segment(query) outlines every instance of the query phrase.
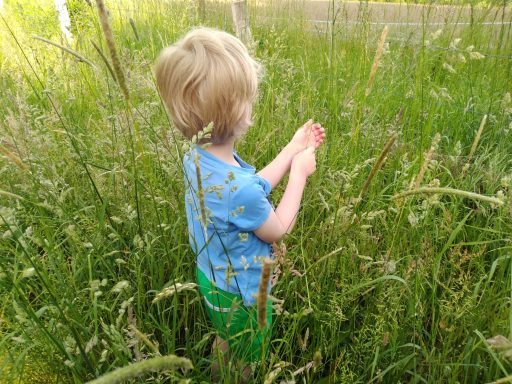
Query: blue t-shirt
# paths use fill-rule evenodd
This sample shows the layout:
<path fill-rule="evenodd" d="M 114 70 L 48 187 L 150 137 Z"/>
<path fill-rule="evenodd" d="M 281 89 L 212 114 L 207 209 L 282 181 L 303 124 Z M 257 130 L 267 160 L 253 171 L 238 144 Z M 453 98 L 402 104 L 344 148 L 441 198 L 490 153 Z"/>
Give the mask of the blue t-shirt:
<path fill-rule="evenodd" d="M 272 208 L 268 198 L 272 186 L 267 180 L 257 175 L 254 168 L 239 158 L 237 154 L 233 153 L 240 167 L 226 163 L 200 147 L 195 145 L 184 157 L 185 191 L 185 202 L 190 244 L 197 257 L 197 266 L 218 288 L 241 296 L 246 306 L 253 305 L 258 291 L 263 260 L 271 254 L 271 245 L 259 239 L 253 232 L 266 221 Z M 195 161 L 197 155 L 204 198 L 204 209 L 201 210 Z M 203 225 L 203 211 L 206 217 L 206 232 Z"/>

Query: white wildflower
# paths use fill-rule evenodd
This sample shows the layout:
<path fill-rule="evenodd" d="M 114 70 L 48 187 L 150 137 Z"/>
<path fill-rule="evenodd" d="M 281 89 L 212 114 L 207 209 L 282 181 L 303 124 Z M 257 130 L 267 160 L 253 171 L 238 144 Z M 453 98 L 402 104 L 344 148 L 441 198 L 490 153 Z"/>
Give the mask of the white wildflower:
<path fill-rule="evenodd" d="M 461 53 L 459 53 L 457 57 L 458 57 L 459 61 L 463 63 L 466 63 L 466 57 Z"/>
<path fill-rule="evenodd" d="M 475 47 L 473 45 L 469 45 L 471 46 L 466 47 L 466 51 L 468 52 L 472 52 L 473 51 Z"/>

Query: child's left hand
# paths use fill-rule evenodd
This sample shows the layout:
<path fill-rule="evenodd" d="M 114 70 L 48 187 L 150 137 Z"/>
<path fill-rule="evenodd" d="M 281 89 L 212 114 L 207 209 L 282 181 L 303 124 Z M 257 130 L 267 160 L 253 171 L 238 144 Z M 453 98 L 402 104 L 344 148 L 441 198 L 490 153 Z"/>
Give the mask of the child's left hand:
<path fill-rule="evenodd" d="M 304 149 L 309 146 L 313 146 L 317 148 L 324 142 L 325 136 L 325 131 L 321 124 L 317 123 L 313 123 L 312 118 L 301 127 L 297 131 L 292 138 L 291 142 L 299 151 Z"/>

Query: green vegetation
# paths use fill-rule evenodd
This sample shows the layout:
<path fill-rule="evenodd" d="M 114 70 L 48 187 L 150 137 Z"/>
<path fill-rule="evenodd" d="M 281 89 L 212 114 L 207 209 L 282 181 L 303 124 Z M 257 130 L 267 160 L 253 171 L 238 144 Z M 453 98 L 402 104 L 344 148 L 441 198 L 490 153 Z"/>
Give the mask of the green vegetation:
<path fill-rule="evenodd" d="M 446 26 L 439 32 L 416 28 L 412 34 L 390 31 L 370 89 L 367 85 L 381 31 L 364 22 L 349 30 L 340 25 L 319 33 L 307 31 L 300 19 L 280 18 L 272 26 L 256 13 L 251 16 L 256 54 L 267 69 L 254 115 L 254 126 L 236 148 L 244 159 L 260 168 L 274 157 L 299 126 L 312 117 L 328 131 L 327 142 L 317 155 L 318 169 L 309 182 L 296 228 L 285 241 L 287 250 L 273 290 L 276 312 L 270 357 L 255 370 L 255 382 L 421 382 L 472 383 L 489 382 L 512 374 L 512 364 L 507 360 L 512 332 L 512 99 L 511 25 L 482 26 L 477 19 L 465 29 Z M 230 8 L 209 5 L 204 22 L 191 4 L 151 0 L 108 3 L 115 40 L 130 97 L 129 103 L 103 60 L 110 60 L 95 8 L 79 0 L 69 1 L 74 42 L 62 43 L 53 2 L 5 1 L 0 27 L 0 248 L 0 376 L 3 382 L 83 382 L 149 357 L 172 355 L 186 358 L 183 369 L 146 375 L 143 382 L 209 382 L 213 334 L 193 284 L 194 258 L 188 244 L 180 163 L 182 138 L 171 128 L 155 89 L 151 66 L 159 51 L 194 25 L 204 24 L 232 31 Z M 427 186 L 443 194 L 425 194 L 395 195 Z M 32 37 L 36 35 L 72 49 L 76 55 Z M 226 366 L 222 382 L 234 382 L 237 374 Z M 278 201 L 283 189 L 273 191 L 273 201 Z"/>

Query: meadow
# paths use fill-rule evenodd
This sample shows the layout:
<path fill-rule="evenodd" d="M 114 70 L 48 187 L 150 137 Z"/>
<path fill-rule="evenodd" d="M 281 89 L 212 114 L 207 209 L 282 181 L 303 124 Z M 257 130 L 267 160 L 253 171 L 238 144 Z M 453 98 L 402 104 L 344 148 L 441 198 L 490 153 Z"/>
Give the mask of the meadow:
<path fill-rule="evenodd" d="M 328 139 L 317 155 L 317 171 L 309 180 L 294 231 L 284 241 L 286 247 L 273 271 L 277 279 L 272 291 L 275 312 L 271 353 L 254 371 L 254 383 L 475 383 L 512 381 L 512 184 L 512 25 L 485 26 L 477 16 L 469 26 L 420 26 L 410 33 L 391 30 L 379 46 L 382 27 L 369 24 L 363 11 L 349 29 L 342 19 L 314 31 L 306 27 L 306 16 L 295 3 L 293 17 L 289 17 L 287 1 L 272 16 L 249 1 L 255 55 L 265 68 L 252 127 L 235 148 L 243 159 L 260 169 L 268 163 L 309 118 L 323 123 Z M 193 2 L 153 0 L 107 2 L 120 68 L 113 66 L 94 2 L 68 0 L 74 41 L 66 42 L 61 35 L 52 1 L 6 0 L 0 23 L 0 383 L 83 383 L 132 363 L 167 356 L 157 370 L 131 382 L 158 383 L 210 383 L 211 345 L 215 337 L 194 284 L 195 258 L 190 249 L 185 218 L 181 161 L 184 141 L 170 123 L 155 87 L 152 65 L 160 50 L 198 24 L 234 31 L 230 10 L 225 4 L 208 3 L 204 16 Z M 229 364 L 223 368 L 221 382 L 236 383 L 239 375 Z M 483 14 L 492 15 L 500 8 L 480 5 Z M 282 185 L 271 193 L 275 203 L 283 193 Z M 118 69 L 126 81 L 119 81 Z"/>

